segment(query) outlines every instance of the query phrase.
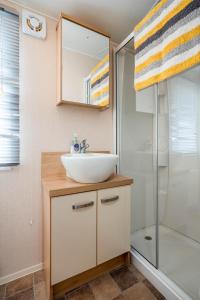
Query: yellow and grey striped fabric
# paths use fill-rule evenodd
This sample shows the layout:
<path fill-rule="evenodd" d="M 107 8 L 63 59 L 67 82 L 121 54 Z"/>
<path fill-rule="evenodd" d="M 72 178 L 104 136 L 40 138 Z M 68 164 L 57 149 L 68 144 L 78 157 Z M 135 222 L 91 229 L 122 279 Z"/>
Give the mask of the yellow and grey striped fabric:
<path fill-rule="evenodd" d="M 200 0 L 160 0 L 139 24 L 134 28 L 135 38 L 134 42 L 135 50 L 135 89 L 140 90 L 161 81 L 185 70 L 200 62 Z"/>
<path fill-rule="evenodd" d="M 103 106 L 105 106 L 109 104 L 109 55 L 106 55 L 93 69 L 91 73 L 91 77 L 90 86 L 91 86 L 90 97 L 91 104 Z"/>

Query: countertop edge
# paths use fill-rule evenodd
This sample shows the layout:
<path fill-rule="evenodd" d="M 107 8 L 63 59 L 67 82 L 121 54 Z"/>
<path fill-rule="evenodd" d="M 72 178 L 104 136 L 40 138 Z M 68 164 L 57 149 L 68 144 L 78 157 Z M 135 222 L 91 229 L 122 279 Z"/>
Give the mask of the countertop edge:
<path fill-rule="evenodd" d="M 66 187 L 53 187 L 51 188 L 50 186 L 54 181 L 53 179 L 49 180 L 42 180 L 43 189 L 47 192 L 50 198 L 74 194 L 79 193 L 94 191 L 122 186 L 130 185 L 134 183 L 132 178 L 119 175 L 113 175 L 115 176 L 111 179 L 104 182 L 91 184 L 82 185 L 78 186 Z M 55 180 L 59 180 L 57 179 L 59 178 L 55 179 Z"/>

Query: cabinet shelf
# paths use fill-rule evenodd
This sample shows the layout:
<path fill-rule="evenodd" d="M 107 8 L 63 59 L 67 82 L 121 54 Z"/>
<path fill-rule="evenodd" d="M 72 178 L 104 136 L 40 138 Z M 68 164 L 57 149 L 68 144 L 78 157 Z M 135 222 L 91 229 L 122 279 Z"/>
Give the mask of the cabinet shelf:
<path fill-rule="evenodd" d="M 61 100 L 57 102 L 56 105 L 59 106 L 64 105 L 68 105 L 78 107 L 89 108 L 96 109 L 102 111 L 109 108 L 110 106 L 111 105 L 103 106 L 95 105 L 83 103 L 70 101 L 66 100 Z"/>

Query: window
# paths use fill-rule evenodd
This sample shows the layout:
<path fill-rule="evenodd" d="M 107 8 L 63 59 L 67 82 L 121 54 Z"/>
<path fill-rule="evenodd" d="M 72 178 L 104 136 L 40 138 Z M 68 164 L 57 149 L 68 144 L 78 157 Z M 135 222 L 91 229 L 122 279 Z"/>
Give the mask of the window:
<path fill-rule="evenodd" d="M 19 164 L 19 17 L 16 15 L 1 8 L 0 9 L 0 167 L 11 166 Z"/>
<path fill-rule="evenodd" d="M 91 76 L 89 75 L 88 77 L 84 78 L 84 103 L 91 104 L 90 101 L 90 94 L 91 86 L 90 82 L 91 80 Z"/>
<path fill-rule="evenodd" d="M 199 113 L 199 83 L 188 79 L 185 74 L 185 77 L 177 76 L 173 78 L 168 80 L 168 94 L 169 98 L 170 118 L 170 136 L 171 148 L 173 152 L 185 154 L 196 154 L 198 151 L 198 135 L 199 127 L 198 123 Z M 193 70 L 191 70 L 187 74 L 189 77 Z"/>

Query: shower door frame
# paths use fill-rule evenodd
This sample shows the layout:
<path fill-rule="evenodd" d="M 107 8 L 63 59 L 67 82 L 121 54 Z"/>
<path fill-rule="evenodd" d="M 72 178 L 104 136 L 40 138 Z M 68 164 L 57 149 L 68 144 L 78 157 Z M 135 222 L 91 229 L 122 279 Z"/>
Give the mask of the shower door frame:
<path fill-rule="evenodd" d="M 153 171 L 155 167 L 155 179 L 156 177 L 155 190 L 156 190 L 155 197 L 156 208 L 155 215 L 156 223 L 155 221 L 156 230 L 155 234 L 156 238 L 156 248 L 155 259 L 156 257 L 155 265 L 151 262 L 145 257 L 136 249 L 132 246 L 131 247 L 142 256 L 152 265 L 157 269 L 159 269 L 159 208 L 158 185 L 159 179 L 158 174 L 158 84 L 156 84 L 155 91 L 156 89 L 155 108 L 155 117 L 156 115 L 155 124 L 155 128 L 153 133 L 153 137 L 155 134 L 155 157 L 153 151 Z M 117 167 L 117 173 L 119 172 L 120 160 L 120 134 L 119 127 L 120 129 L 119 114 L 120 114 L 119 107 L 117 99 L 118 95 L 117 90 L 117 53 L 125 46 L 134 38 L 134 32 L 131 32 L 124 41 L 117 46 L 114 50 L 114 59 L 113 57 L 114 63 L 114 77 L 114 82 L 113 117 L 113 128 L 114 128 L 113 132 L 114 150 L 115 154 L 119 154 L 119 159 Z"/>

